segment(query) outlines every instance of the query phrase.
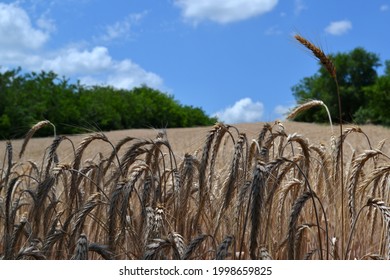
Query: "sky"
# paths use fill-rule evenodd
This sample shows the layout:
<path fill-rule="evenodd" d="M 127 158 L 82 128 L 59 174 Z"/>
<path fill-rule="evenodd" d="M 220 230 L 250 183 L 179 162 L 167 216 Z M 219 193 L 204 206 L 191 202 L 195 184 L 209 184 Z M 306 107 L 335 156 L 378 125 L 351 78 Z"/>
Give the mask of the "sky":
<path fill-rule="evenodd" d="M 378 55 L 382 63 L 390 58 L 389 38 L 390 16 L 390 0 L 204 0 L 112 0 L 108 1 L 86 0 L 21 0 L 17 1 L 0 1 L 0 72 L 20 67 L 25 71 L 53 71 L 74 81 L 78 80 L 85 85 L 105 85 L 128 89 L 145 84 L 171 95 L 181 104 L 202 108 L 209 116 L 217 116 L 220 121 L 231 124 L 245 122 L 270 121 L 282 119 L 287 110 L 296 104 L 291 88 L 304 78 L 313 75 L 320 68 L 314 57 L 294 40 L 293 35 L 298 33 L 319 46 L 327 53 L 348 52 L 359 46 Z"/>

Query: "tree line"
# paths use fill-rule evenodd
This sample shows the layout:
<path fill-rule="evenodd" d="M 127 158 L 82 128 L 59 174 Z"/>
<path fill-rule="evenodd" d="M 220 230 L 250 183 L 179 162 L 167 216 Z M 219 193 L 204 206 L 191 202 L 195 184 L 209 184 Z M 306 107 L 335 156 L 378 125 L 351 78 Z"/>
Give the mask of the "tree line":
<path fill-rule="evenodd" d="M 335 66 L 337 74 L 337 80 L 340 92 L 342 111 L 342 121 L 347 123 L 364 124 L 369 123 L 390 126 L 390 61 L 388 60 L 382 65 L 378 54 L 366 51 L 364 48 L 358 47 L 349 52 L 342 52 L 335 54 L 329 55 Z M 317 72 L 312 76 L 303 78 L 298 84 L 292 87 L 292 91 L 297 103 L 303 103 L 312 99 L 321 100 L 328 106 L 333 122 L 339 123 L 338 105 L 336 89 L 336 84 L 325 68 L 319 63 L 320 66 Z M 326 112 L 323 108 L 317 107 L 304 112 L 296 118 L 297 121 L 314 122 L 328 122 L 328 117 Z M 379 73 L 380 66 L 385 66 L 383 73 Z"/>
<path fill-rule="evenodd" d="M 117 89 L 110 86 L 85 86 L 79 82 L 73 83 L 65 77 L 61 77 L 52 71 L 30 72 L 23 72 L 21 68 L 0 71 L 0 139 L 6 139 L 22 137 L 31 126 L 41 120 L 48 120 L 55 124 L 58 134 L 71 134 L 85 132 L 89 130 L 100 130 L 104 131 L 122 129 L 152 127 L 189 127 L 211 125 L 215 123 L 218 119 L 206 115 L 201 108 L 180 104 L 173 96 L 151 88 L 144 85 L 130 90 L 124 89 Z M 370 123 L 390 126 L 390 60 L 385 61 L 383 74 L 379 74 L 378 70 L 381 65 L 379 56 L 362 48 L 358 47 L 349 52 L 328 55 L 336 68 L 342 107 L 342 122 L 361 124 Z M 338 106 L 335 82 L 319 62 L 319 69 L 314 75 L 304 78 L 291 88 L 297 103 L 303 103 L 309 100 L 315 99 L 323 101 L 329 109 L 333 122 L 339 122 Z M 327 112 L 322 107 L 316 107 L 304 112 L 297 117 L 296 121 L 315 122 L 328 122 Z M 38 130 L 40 136 L 52 135 L 52 130 L 48 128 Z"/>
<path fill-rule="evenodd" d="M 189 127 L 210 125 L 215 123 L 217 119 L 207 116 L 201 108 L 181 104 L 172 96 L 144 85 L 130 90 L 114 88 L 110 86 L 85 86 L 79 82 L 73 83 L 67 78 L 58 76 L 55 72 L 47 71 L 23 73 L 20 68 L 0 72 L 0 139 L 5 139 L 22 137 L 31 126 L 41 120 L 48 120 L 55 125 L 58 134 L 70 134 L 86 132 L 86 130 L 103 131 L 134 128 L 153 127 L 159 128 L 164 127 Z M 53 131 L 49 128 L 37 131 L 40 136 L 52 135 Z"/>

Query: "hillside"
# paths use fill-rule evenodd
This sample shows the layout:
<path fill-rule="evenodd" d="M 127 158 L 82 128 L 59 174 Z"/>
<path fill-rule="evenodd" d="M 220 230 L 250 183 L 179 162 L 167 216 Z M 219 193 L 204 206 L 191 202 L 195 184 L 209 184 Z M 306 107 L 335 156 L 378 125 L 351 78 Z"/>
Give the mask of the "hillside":
<path fill-rule="evenodd" d="M 166 129 L 168 139 L 173 149 L 174 153 L 178 156 L 182 156 L 186 153 L 193 153 L 202 148 L 204 142 L 208 131 L 212 127 L 198 127 L 194 128 L 176 128 Z M 330 127 L 326 125 L 294 122 L 284 122 L 285 132 L 289 134 L 297 133 L 308 139 L 310 144 L 329 143 L 331 134 Z M 129 136 L 139 138 L 154 139 L 158 133 L 158 129 L 131 129 L 106 132 L 103 132 L 114 145 L 120 140 Z M 28 160 L 40 161 L 45 150 L 52 142 L 53 138 L 49 137 L 43 138 L 33 138 L 29 141 L 28 146 L 25 152 L 24 158 Z M 368 135 L 373 148 L 381 141 L 390 139 L 390 129 L 381 126 L 369 125 L 358 126 Z M 257 138 L 258 134 L 263 127 L 264 123 L 249 123 L 235 125 L 240 132 L 246 133 L 248 140 Z M 347 137 L 346 147 L 353 147 L 358 152 L 369 148 L 365 136 L 360 134 L 352 134 Z M 106 151 L 111 152 L 110 147 L 106 144 L 101 142 L 97 142 L 85 157 L 95 155 L 97 151 Z M 72 149 L 69 143 L 64 142 L 62 147 L 59 151 L 59 159 L 66 161 L 67 155 Z M 77 135 L 69 136 L 76 147 L 88 134 Z M 20 150 L 23 140 L 16 140 L 11 142 L 14 149 L 15 157 Z M 3 159 L 5 141 L 0 141 L 0 155 Z M 338 126 L 334 126 L 334 130 L 335 136 L 338 136 Z M 344 125 L 344 129 L 352 126 Z"/>

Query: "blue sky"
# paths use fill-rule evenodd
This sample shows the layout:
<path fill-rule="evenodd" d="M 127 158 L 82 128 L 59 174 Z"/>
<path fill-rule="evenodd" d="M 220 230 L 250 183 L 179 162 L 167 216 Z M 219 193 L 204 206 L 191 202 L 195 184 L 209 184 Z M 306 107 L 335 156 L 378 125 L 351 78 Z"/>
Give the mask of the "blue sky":
<path fill-rule="evenodd" d="M 296 103 L 290 89 L 303 78 L 314 74 L 319 66 L 312 56 L 294 41 L 293 34 L 297 32 L 322 47 L 326 53 L 347 52 L 359 46 L 379 55 L 382 62 L 390 58 L 389 38 L 390 14 L 390 0 L 289 0 L 113 0 L 109 1 L 85 0 L 24 0 L 18 1 L 0 1 L 0 66 L 2 71 L 20 66 L 26 71 L 51 70 L 87 85 L 110 85 L 120 88 L 129 88 L 145 84 L 173 95 L 181 104 L 201 107 L 209 115 L 217 114 L 219 118 L 227 123 L 270 121 L 282 118 L 282 113 Z"/>

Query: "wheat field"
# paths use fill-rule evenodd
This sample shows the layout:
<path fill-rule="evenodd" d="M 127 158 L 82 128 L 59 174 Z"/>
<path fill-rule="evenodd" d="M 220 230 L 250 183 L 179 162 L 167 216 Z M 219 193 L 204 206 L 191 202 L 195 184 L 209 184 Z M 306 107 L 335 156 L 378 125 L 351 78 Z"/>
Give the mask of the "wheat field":
<path fill-rule="evenodd" d="M 330 126 L 289 122 L 240 124 L 235 126 L 219 123 L 212 127 L 173 129 L 146 129 L 92 133 L 73 136 L 54 135 L 48 138 L 35 138 L 34 133 L 42 127 L 52 124 L 46 120 L 33 126 L 24 139 L 0 142 L 0 258 L 5 259 L 200 259 L 389 259 L 390 251 L 389 144 L 390 130 L 379 126 L 366 125 L 361 127 L 344 125 L 342 137 L 334 135 Z"/>

